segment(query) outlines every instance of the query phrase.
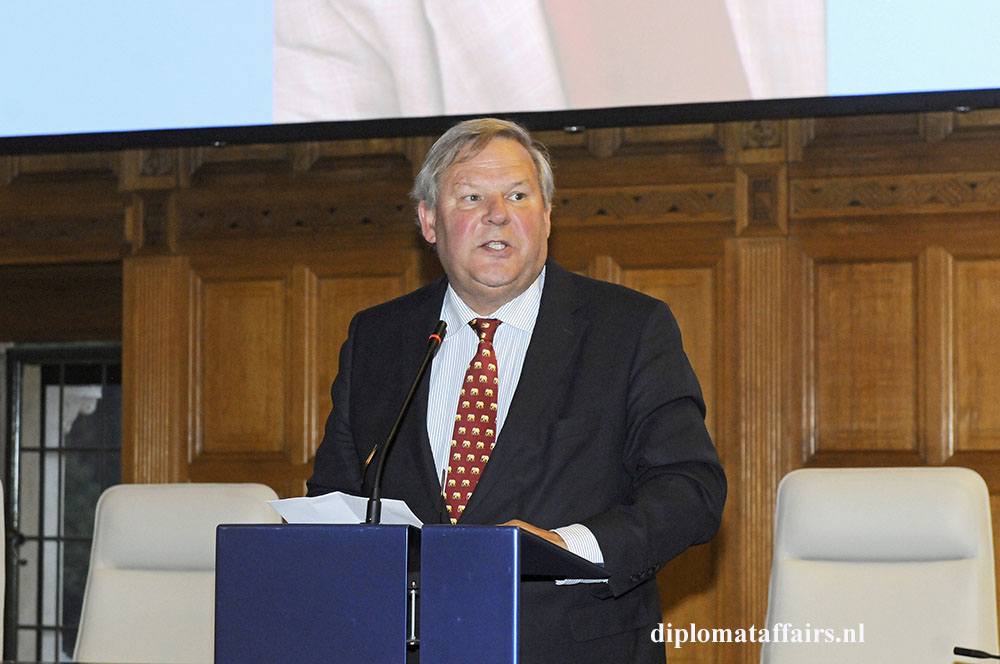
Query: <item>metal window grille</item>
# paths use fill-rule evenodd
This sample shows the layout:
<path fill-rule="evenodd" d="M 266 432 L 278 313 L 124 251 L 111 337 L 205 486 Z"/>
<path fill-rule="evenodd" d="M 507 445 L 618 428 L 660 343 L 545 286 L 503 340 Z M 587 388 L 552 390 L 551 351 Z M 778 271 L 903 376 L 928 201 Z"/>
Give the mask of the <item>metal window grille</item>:
<path fill-rule="evenodd" d="M 4 643 L 4 659 L 69 662 L 74 647 L 88 568 L 96 502 L 105 488 L 121 482 L 121 350 L 119 344 L 96 344 L 76 347 L 13 347 L 7 351 L 8 444 L 5 485 L 8 537 Z"/>

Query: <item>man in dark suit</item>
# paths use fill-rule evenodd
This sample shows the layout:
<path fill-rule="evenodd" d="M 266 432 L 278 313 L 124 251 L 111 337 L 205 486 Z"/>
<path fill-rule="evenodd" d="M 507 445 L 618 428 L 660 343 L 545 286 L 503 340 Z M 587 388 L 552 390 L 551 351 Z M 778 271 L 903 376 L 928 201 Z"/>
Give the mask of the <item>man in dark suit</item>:
<path fill-rule="evenodd" d="M 684 352 L 676 323 L 666 304 L 626 288 L 573 275 L 546 258 L 553 184 L 547 155 L 519 125 L 487 118 L 461 123 L 442 136 L 429 153 L 413 190 L 422 234 L 436 249 L 447 277 L 405 296 L 357 314 L 351 323 L 332 390 L 333 406 L 308 487 L 311 496 L 336 490 L 363 495 L 369 493 L 372 473 L 361 475 L 373 444 L 384 438 L 426 348 L 426 335 L 440 318 L 449 322 L 448 332 L 429 375 L 421 384 L 384 471 L 382 496 L 403 499 L 425 523 L 515 524 L 606 567 L 612 576 L 602 583 L 523 583 L 519 657 L 525 662 L 664 662 L 664 648 L 649 636 L 661 618 L 655 574 L 668 561 L 692 545 L 709 541 L 719 526 L 726 490 L 725 476 L 704 424 L 704 405 L 699 385 Z M 493 416 L 482 415 L 489 448 L 468 493 L 457 507 L 443 497 L 465 470 L 460 431 L 467 380 L 474 384 L 470 357 L 484 350 L 497 364 L 495 405 L 485 402 Z M 486 318 L 496 329 L 491 341 L 465 323 Z"/>

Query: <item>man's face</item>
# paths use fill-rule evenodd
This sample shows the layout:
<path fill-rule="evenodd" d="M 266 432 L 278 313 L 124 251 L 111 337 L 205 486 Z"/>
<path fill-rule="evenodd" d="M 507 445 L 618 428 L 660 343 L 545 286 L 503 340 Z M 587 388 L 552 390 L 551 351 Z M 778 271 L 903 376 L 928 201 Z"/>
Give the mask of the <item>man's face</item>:
<path fill-rule="evenodd" d="M 455 291 L 478 314 L 487 315 L 523 292 L 538 276 L 547 257 L 547 241 L 550 230 L 550 209 L 543 201 L 533 161 L 525 148 L 512 139 L 494 138 L 475 157 L 454 163 L 443 175 L 436 209 L 430 209 L 421 201 L 418 211 L 423 237 L 436 245 L 439 259 Z"/>

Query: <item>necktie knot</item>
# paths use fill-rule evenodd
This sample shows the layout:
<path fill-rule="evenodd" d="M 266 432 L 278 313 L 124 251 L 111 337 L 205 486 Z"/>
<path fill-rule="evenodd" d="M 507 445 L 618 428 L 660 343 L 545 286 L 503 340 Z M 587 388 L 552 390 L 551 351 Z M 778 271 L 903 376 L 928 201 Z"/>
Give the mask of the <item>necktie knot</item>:
<path fill-rule="evenodd" d="M 468 323 L 476 332 L 479 338 L 480 342 L 483 342 L 492 344 L 494 335 L 497 328 L 501 323 L 499 319 L 479 318 L 474 318 Z"/>

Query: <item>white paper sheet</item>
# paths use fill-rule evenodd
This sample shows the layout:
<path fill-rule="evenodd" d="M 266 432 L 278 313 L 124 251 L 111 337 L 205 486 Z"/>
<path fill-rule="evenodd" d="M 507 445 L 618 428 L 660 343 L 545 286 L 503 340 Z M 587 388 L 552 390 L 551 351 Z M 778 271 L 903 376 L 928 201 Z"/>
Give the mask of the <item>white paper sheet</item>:
<path fill-rule="evenodd" d="M 302 497 L 268 501 L 271 506 L 289 523 L 360 524 L 366 520 L 368 498 L 355 496 L 339 492 L 334 492 L 316 497 Z M 381 502 L 381 525 L 413 525 L 419 527 L 423 524 L 403 501 L 383 498 Z"/>

